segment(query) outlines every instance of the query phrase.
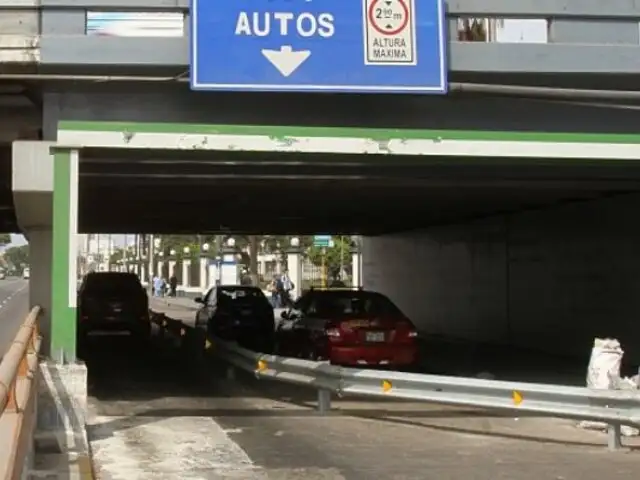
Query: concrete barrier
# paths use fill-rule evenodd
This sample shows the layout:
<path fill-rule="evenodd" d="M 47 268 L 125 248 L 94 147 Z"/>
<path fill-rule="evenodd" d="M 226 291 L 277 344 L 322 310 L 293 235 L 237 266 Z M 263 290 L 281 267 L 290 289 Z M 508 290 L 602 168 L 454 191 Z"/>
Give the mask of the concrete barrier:
<path fill-rule="evenodd" d="M 92 465 L 90 447 L 86 431 L 87 407 L 87 367 L 83 364 L 58 365 L 52 362 L 41 362 L 39 370 L 40 379 L 39 386 L 37 428 L 35 438 L 36 464 L 29 474 L 31 478 L 54 478 L 91 479 L 95 478 Z"/>

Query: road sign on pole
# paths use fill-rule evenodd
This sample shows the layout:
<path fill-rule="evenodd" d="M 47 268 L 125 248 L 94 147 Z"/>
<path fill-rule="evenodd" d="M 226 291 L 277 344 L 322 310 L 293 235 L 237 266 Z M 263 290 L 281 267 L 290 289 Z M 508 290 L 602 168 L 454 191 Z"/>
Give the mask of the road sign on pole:
<path fill-rule="evenodd" d="M 315 235 L 314 238 L 314 246 L 319 247 L 324 247 L 322 248 L 330 247 L 332 242 L 332 238 L 331 235 Z"/>
<path fill-rule="evenodd" d="M 191 86 L 193 90 L 322 92 L 419 93 L 443 94 L 447 92 L 446 34 L 444 0 L 313 0 L 302 1 L 280 0 L 263 1 L 247 0 L 192 0 L 190 38 L 191 52 Z"/>

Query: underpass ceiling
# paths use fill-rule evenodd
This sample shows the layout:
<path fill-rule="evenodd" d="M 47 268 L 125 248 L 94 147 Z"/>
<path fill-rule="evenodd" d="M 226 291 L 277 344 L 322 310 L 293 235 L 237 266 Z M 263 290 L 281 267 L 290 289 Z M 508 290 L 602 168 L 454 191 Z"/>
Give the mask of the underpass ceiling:
<path fill-rule="evenodd" d="M 88 156 L 80 164 L 80 229 L 85 232 L 120 233 L 129 231 L 156 233 L 200 233 L 226 231 L 250 233 L 315 233 L 319 232 L 376 234 L 462 221 L 478 217 L 542 207 L 560 202 L 589 200 L 605 195 L 640 191 L 640 167 L 621 167 L 588 162 L 566 166 L 542 159 L 519 166 L 514 158 L 509 166 L 492 160 L 460 159 L 453 165 L 446 159 L 432 159 L 428 163 L 396 157 L 377 159 L 372 156 L 317 158 L 310 164 L 300 157 L 257 158 L 255 154 L 249 159 L 239 156 L 212 158 L 210 154 L 206 159 L 192 157 L 179 161 L 150 156 L 127 162 Z"/>

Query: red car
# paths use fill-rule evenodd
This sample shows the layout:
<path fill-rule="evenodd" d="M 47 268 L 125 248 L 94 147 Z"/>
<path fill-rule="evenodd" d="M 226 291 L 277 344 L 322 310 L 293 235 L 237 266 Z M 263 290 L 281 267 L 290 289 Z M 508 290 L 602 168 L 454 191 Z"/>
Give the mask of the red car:
<path fill-rule="evenodd" d="M 418 360 L 417 330 L 413 324 L 390 299 L 379 293 L 365 290 L 330 289 L 326 290 L 310 290 L 299 298 L 292 308 L 282 312 L 280 322 L 276 330 L 275 354 L 314 360 L 327 360 L 332 364 L 346 366 L 414 367 Z"/>

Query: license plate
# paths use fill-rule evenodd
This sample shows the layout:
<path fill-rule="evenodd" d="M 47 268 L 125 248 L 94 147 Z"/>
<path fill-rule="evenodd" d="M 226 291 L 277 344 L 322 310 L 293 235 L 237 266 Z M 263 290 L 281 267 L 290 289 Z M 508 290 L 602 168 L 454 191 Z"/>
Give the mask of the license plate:
<path fill-rule="evenodd" d="M 385 340 L 385 336 L 384 332 L 367 332 L 365 337 L 367 342 L 384 342 Z"/>

